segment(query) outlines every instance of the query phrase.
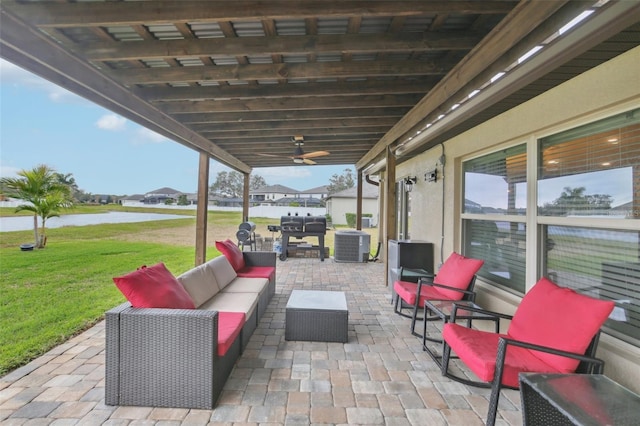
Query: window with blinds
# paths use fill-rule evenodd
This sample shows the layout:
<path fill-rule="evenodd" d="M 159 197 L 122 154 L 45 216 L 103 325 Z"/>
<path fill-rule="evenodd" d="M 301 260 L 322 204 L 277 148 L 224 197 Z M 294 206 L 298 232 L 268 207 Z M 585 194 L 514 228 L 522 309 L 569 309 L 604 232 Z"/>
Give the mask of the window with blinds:
<path fill-rule="evenodd" d="M 587 217 L 640 219 L 640 108 L 632 111 L 574 129 L 540 140 L 538 171 L 538 214 L 544 216 L 571 217 Z"/>
<path fill-rule="evenodd" d="M 606 325 L 607 331 L 625 340 L 640 343 L 640 232 L 632 231 L 560 226 L 547 226 L 546 230 L 549 240 L 546 251 L 546 275 L 559 285 L 572 288 L 580 292 L 595 297 L 614 301 L 616 306 Z"/>
<path fill-rule="evenodd" d="M 544 223 L 541 228 L 549 243 L 542 250 L 543 273 L 559 284 L 602 299 L 614 300 L 616 307 L 606 324 L 606 331 L 636 345 L 640 344 L 640 232 L 636 226 L 625 225 L 624 219 L 640 219 L 640 108 L 562 132 L 540 140 L 538 154 L 537 206 L 539 221 Z M 567 218 L 582 218 L 580 227 L 568 226 Z M 624 220 L 612 223 L 611 219 Z"/>
<path fill-rule="evenodd" d="M 463 162 L 464 178 L 463 236 L 465 256 L 482 259 L 486 262 L 478 275 L 492 282 L 521 293 L 525 291 L 526 228 L 524 222 L 527 201 L 526 188 L 526 145 L 522 144 Z"/>

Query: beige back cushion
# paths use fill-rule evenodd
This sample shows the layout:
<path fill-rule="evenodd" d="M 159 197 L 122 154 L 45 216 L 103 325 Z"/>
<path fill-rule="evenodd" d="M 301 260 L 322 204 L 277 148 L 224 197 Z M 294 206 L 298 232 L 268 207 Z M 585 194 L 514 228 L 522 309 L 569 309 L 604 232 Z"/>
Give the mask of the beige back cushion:
<path fill-rule="evenodd" d="M 188 271 L 177 277 L 178 280 L 183 286 L 192 299 L 197 308 L 219 292 L 219 287 L 215 276 L 212 271 L 203 264 Z"/>
<path fill-rule="evenodd" d="M 237 275 L 231 264 L 225 256 L 221 255 L 205 263 L 206 267 L 210 269 L 215 277 L 218 284 L 219 289 L 222 290 L 231 282 L 237 277 Z"/>

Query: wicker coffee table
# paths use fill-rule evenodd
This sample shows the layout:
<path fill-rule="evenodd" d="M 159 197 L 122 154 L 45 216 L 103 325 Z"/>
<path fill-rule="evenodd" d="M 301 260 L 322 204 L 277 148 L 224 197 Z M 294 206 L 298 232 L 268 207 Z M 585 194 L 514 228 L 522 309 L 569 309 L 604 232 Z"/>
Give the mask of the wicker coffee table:
<path fill-rule="evenodd" d="M 348 339 L 348 312 L 346 298 L 344 292 L 328 291 L 293 290 L 286 306 L 285 329 L 285 340 L 336 342 L 346 343 Z"/>

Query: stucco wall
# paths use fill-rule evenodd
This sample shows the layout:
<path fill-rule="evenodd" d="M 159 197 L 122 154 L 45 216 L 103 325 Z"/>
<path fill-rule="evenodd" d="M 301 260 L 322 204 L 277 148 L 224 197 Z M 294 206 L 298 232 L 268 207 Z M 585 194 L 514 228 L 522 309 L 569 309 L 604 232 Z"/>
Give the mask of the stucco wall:
<path fill-rule="evenodd" d="M 347 225 L 346 217 L 346 213 L 356 213 L 356 208 L 357 204 L 355 198 L 331 198 L 327 203 L 327 211 L 331 216 L 334 225 Z M 377 226 L 378 222 L 378 199 L 362 199 L 362 214 L 372 214 L 372 226 Z"/>
<path fill-rule="evenodd" d="M 461 166 L 462 160 L 517 143 L 527 143 L 533 146 L 538 138 L 634 108 L 640 107 L 640 46 L 553 89 L 462 134 L 400 165 L 397 170 L 397 177 L 418 175 L 419 181 L 412 193 L 412 217 L 410 232 L 413 238 L 433 241 L 436 248 L 436 263 L 440 263 L 440 249 L 445 257 L 452 251 L 460 248 Z M 637 392 L 640 392 L 640 349 L 607 335 L 602 335 L 598 356 L 606 360 L 605 374 Z M 521 298 L 479 282 L 478 287 L 478 302 L 488 308 L 510 313 L 514 311 Z M 424 173 L 438 164 L 438 173 L 443 170 L 438 161 L 444 147 L 445 154 L 444 179 L 434 183 L 424 182 Z M 536 271 L 530 267 L 527 272 L 527 288 L 534 284 Z"/>

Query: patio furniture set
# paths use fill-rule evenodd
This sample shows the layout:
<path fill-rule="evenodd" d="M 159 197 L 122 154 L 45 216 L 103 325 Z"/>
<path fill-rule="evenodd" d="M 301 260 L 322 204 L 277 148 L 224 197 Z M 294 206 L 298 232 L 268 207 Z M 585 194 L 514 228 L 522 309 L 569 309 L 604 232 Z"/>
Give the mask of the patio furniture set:
<path fill-rule="evenodd" d="M 219 251 L 223 254 L 174 278 L 163 264 L 140 268 L 136 271 L 113 280 L 129 301 L 106 312 L 106 358 L 105 401 L 107 405 L 123 405 L 160 407 L 213 409 L 236 361 L 246 347 L 275 292 L 276 266 L 276 252 L 241 251 L 231 240 L 215 243 Z M 293 290 L 286 308 L 286 339 L 346 343 L 348 339 L 348 309 L 344 292 Z"/>
<path fill-rule="evenodd" d="M 210 409 L 214 407 L 225 383 L 236 361 L 245 348 L 275 292 L 276 258 L 275 252 L 242 252 L 230 241 L 215 243 L 223 254 L 174 278 L 162 264 L 140 269 L 133 273 L 113 279 L 129 301 L 106 312 L 106 359 L 105 396 L 107 405 L 127 405 L 161 407 Z"/>
<path fill-rule="evenodd" d="M 435 276 L 414 268 L 405 276 L 418 279 L 417 283 L 403 280 L 402 269 L 397 273 L 398 279 L 393 283 L 395 298 L 392 302 L 396 313 L 410 318 L 411 332 L 422 339 L 423 348 L 440 367 L 442 375 L 467 385 L 491 388 L 486 425 L 495 425 L 501 388 L 522 389 L 523 416 L 526 424 L 626 424 L 628 418 L 635 422 L 640 411 L 640 397 L 603 377 L 604 361 L 595 357 L 601 327 L 613 310 L 614 302 L 593 298 L 559 286 L 543 276 L 524 296 L 513 316 L 486 310 L 475 304 L 474 282 L 483 262 L 453 253 Z M 550 392 L 549 377 L 561 384 L 561 377 L 581 377 L 572 381 L 576 387 L 573 391 L 564 386 L 564 393 Z M 474 380 L 454 373 L 450 367 L 453 358 L 459 359 Z M 442 322 L 441 334 L 434 336 L 427 328 L 428 322 L 437 320 Z M 570 396 L 572 391 L 588 399 L 591 408 L 576 403 Z M 625 401 L 627 408 L 617 413 L 620 404 L 611 400 L 609 392 L 613 392 Z M 493 322 L 493 330 L 473 328 L 473 322 Z M 500 333 L 500 319 L 510 321 L 507 331 Z M 416 320 L 423 320 L 422 335 L 415 331 Z M 594 418 L 594 405 L 600 409 L 598 418 Z M 608 422 L 615 417 L 619 422 Z"/>

